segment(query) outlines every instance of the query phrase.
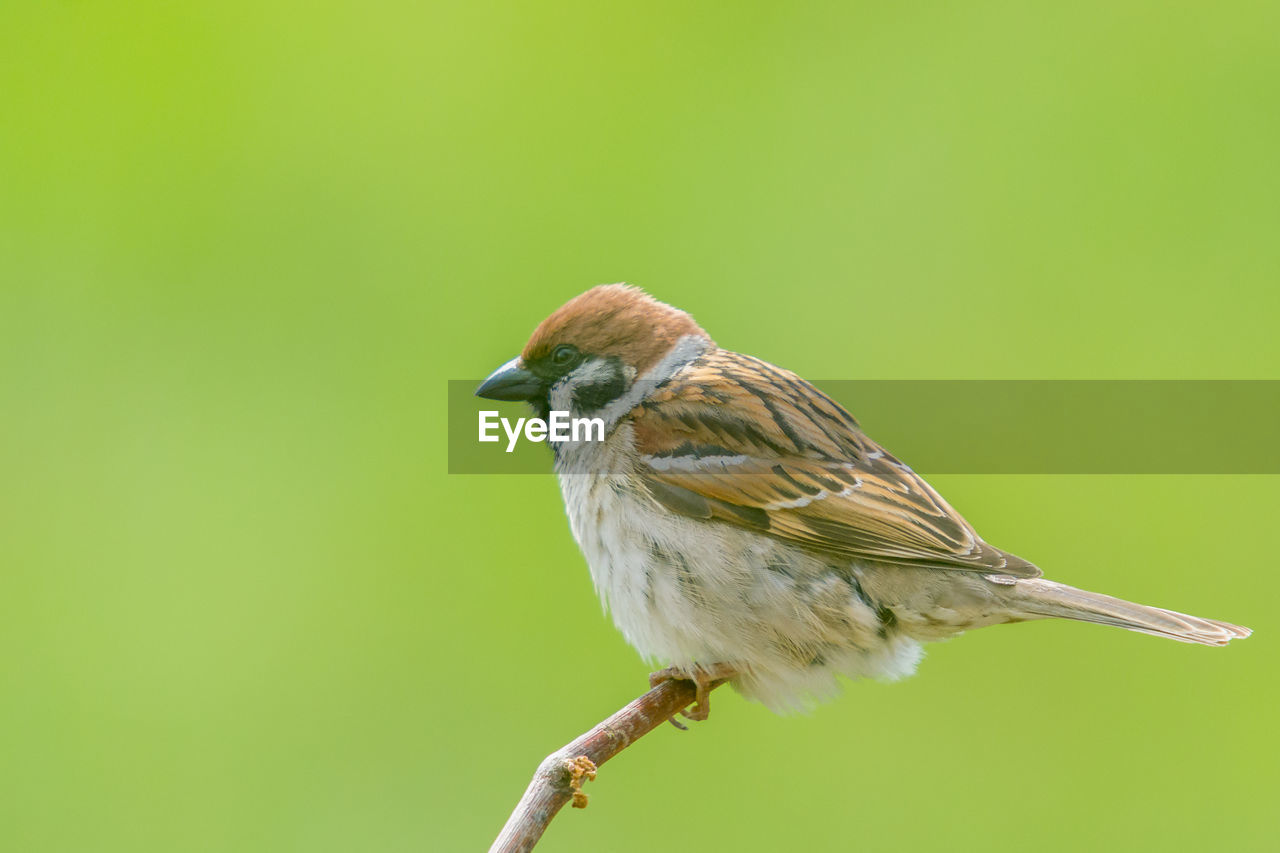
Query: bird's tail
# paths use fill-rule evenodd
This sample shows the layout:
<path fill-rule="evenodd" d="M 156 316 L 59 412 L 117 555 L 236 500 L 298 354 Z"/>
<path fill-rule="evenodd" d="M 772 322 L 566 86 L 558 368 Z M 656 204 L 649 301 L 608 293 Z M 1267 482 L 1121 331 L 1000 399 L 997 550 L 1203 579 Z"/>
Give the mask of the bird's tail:
<path fill-rule="evenodd" d="M 1169 638 L 1184 642 L 1218 646 L 1226 645 L 1230 640 L 1250 636 L 1251 629 L 1216 620 L 1207 619 L 1140 604 L 1042 579 L 1025 579 L 1016 581 L 1013 606 L 1028 616 L 1055 617 L 1115 626 L 1130 630 Z"/>

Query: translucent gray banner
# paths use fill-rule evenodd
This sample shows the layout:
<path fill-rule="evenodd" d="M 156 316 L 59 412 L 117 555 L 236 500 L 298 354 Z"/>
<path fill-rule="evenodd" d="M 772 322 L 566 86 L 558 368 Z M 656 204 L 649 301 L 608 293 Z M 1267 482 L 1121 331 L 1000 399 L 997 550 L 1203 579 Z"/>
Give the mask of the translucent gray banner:
<path fill-rule="evenodd" d="M 814 383 L 853 414 L 866 433 L 894 455 L 921 474 L 1280 474 L 1280 381 L 1226 380 L 1163 381 L 1151 380 L 1010 381 L 1006 380 L 821 380 Z M 553 459 L 548 446 L 520 438 L 511 453 L 501 425 L 496 427 L 497 442 L 478 441 L 480 412 L 493 410 L 512 421 L 532 414 L 527 405 L 478 399 L 472 396 L 481 379 L 448 381 L 448 469 L 451 474 L 550 473 Z"/>

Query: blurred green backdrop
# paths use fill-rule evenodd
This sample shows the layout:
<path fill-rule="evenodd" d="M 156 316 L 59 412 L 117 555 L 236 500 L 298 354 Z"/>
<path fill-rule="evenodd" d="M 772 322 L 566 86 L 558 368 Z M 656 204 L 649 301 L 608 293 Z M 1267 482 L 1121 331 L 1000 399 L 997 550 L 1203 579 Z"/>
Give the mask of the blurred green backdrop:
<path fill-rule="evenodd" d="M 777 4 L 6 2 L 0 5 L 0 849 L 18 851 L 400 851 L 485 849 L 542 756 L 640 692 L 647 671 L 601 614 L 550 478 L 445 475 L 445 379 L 479 377 L 515 352 L 538 319 L 592 283 L 627 279 L 693 312 L 720 342 L 819 378 L 1280 378 L 1280 110 L 1280 8 L 1274 2 L 882 3 Z M 725 692 L 711 721 L 685 734 L 664 728 L 602 770 L 587 811 L 562 814 L 539 850 L 644 850 L 661 840 L 695 849 L 1265 849 L 1274 844 L 1277 770 L 1277 477 L 946 477 L 934 482 L 986 537 L 1071 583 L 1254 626 L 1257 637 L 1222 651 L 1087 626 L 1044 623 L 986 630 L 933 648 L 915 680 L 858 686 L 809 717 L 778 718 Z"/>

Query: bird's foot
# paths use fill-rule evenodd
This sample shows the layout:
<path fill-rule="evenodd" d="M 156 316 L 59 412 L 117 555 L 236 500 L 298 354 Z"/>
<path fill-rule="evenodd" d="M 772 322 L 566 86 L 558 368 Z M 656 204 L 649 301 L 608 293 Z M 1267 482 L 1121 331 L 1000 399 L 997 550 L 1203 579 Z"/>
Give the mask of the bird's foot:
<path fill-rule="evenodd" d="M 710 710 L 709 701 L 710 690 L 737 675 L 737 669 L 728 664 L 719 663 L 706 665 L 695 665 L 687 667 L 672 666 L 650 674 L 649 680 L 651 688 L 670 680 L 692 681 L 696 689 L 694 705 L 681 711 L 681 715 L 691 720 L 700 721 L 708 719 Z M 686 728 L 672 717 L 670 721 L 678 728 Z"/>

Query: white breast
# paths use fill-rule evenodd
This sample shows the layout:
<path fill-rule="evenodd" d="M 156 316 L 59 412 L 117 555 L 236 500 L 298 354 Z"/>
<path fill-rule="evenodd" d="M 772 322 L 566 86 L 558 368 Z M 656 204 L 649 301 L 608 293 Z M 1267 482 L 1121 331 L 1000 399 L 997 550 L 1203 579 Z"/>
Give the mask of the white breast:
<path fill-rule="evenodd" d="M 855 568 L 801 552 L 772 538 L 735 527 L 675 515 L 653 501 L 637 480 L 630 424 L 623 422 L 605 442 L 566 448 L 557 461 L 557 471 L 573 534 L 586 557 L 597 592 L 627 641 L 652 664 L 730 663 L 747 673 L 734 683 L 740 691 L 778 710 L 801 707 L 836 692 L 835 674 L 899 677 L 913 671 L 920 646 L 903 636 L 886 636 L 879 616 L 861 592 Z"/>

